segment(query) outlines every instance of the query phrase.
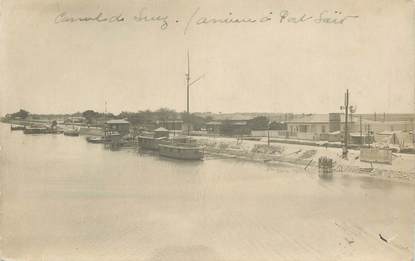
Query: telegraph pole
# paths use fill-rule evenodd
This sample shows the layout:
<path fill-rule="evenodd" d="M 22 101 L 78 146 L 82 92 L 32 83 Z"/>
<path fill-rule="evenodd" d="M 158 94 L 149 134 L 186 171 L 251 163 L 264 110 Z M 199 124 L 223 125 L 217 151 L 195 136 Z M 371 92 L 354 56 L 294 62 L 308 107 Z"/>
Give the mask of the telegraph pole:
<path fill-rule="evenodd" d="M 187 134 L 189 137 L 190 133 L 190 122 L 189 103 L 189 97 L 190 79 L 190 64 L 189 51 L 187 51 L 187 58 L 188 66 L 186 76 L 187 95 L 187 122 L 188 120 L 187 127 Z"/>
<path fill-rule="evenodd" d="M 189 96 L 190 80 L 190 64 L 189 51 L 187 51 L 187 60 L 188 64 L 187 64 L 188 66 L 186 76 L 187 93 L 187 114 L 189 117 Z"/>
<path fill-rule="evenodd" d="M 363 145 L 364 144 L 364 140 L 362 138 L 362 117 L 361 114 L 359 118 L 360 132 L 360 144 Z"/>
<path fill-rule="evenodd" d="M 348 150 L 348 120 L 349 102 L 349 91 L 348 88 L 345 94 L 344 105 L 345 115 L 344 140 L 343 157 L 343 158 L 347 158 Z"/>

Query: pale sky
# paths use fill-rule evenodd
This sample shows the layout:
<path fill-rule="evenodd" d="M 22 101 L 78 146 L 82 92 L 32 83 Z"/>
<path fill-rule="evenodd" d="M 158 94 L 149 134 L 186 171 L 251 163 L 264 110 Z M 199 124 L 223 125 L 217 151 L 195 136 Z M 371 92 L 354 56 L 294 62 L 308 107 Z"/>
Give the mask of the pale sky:
<path fill-rule="evenodd" d="M 103 111 L 106 100 L 110 112 L 133 111 L 166 107 L 181 111 L 186 109 L 185 73 L 187 68 L 185 50 L 190 49 L 191 74 L 194 79 L 203 74 L 202 79 L 191 87 L 191 111 L 231 112 L 269 112 L 322 113 L 339 111 L 346 88 L 350 89 L 351 104 L 357 105 L 357 113 L 388 112 L 414 112 L 414 45 L 413 2 L 405 0 L 329 0 L 297 1 L 293 0 L 203 1 L 156 1 L 2 0 L 1 4 L 0 115 L 23 108 L 34 113 L 70 113 L 89 109 Z M 261 23 L 206 24 L 196 25 L 204 18 L 249 18 L 258 20 L 267 15 L 271 20 Z M 62 17 L 95 17 L 101 12 L 100 20 L 119 14 L 126 19 L 121 22 L 62 22 Z M 143 8 L 142 15 L 153 16 L 167 16 L 167 28 L 161 29 L 162 21 L 140 22 L 133 20 Z M 324 17 L 359 16 L 346 19 L 343 24 L 316 23 L 322 12 Z M 290 17 L 313 16 L 308 21 L 296 23 L 280 22 L 280 15 L 286 9 Z M 185 33 L 186 24 L 196 11 Z"/>

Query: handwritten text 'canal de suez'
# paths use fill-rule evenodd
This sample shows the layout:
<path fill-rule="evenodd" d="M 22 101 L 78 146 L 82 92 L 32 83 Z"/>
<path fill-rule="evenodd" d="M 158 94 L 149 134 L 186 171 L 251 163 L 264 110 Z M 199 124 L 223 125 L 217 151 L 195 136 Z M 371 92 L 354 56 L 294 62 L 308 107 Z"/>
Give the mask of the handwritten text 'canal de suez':
<path fill-rule="evenodd" d="M 356 19 L 360 16 L 343 14 L 343 11 L 333 10 L 335 11 L 323 10 L 315 15 L 305 13 L 295 14 L 287 10 L 283 10 L 276 13 L 269 11 L 265 15 L 257 16 L 238 16 L 230 12 L 223 16 L 205 16 L 201 15 L 200 8 L 196 8 L 190 16 L 184 19 L 180 18 L 173 18 L 166 15 L 151 14 L 146 8 L 141 8 L 136 15 L 128 16 L 121 13 L 113 15 L 106 14 L 99 11 L 91 15 L 73 15 L 68 12 L 60 12 L 53 21 L 57 24 L 70 23 L 126 23 L 131 21 L 139 23 L 156 23 L 161 30 L 166 30 L 172 24 L 184 24 L 184 34 L 193 26 L 203 26 L 215 24 L 219 25 L 230 24 L 261 24 L 275 22 L 282 24 L 296 24 L 307 23 L 322 24 L 343 25 L 347 22 Z"/>

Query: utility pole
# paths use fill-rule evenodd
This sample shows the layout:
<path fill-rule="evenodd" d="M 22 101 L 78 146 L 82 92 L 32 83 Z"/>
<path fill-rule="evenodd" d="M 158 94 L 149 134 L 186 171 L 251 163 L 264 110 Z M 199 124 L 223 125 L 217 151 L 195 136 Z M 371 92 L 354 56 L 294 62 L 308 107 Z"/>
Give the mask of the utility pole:
<path fill-rule="evenodd" d="M 188 68 L 186 75 L 187 91 L 187 115 L 189 115 L 189 96 L 190 80 L 190 64 L 189 51 L 187 51 L 187 58 L 188 66 L 187 70 Z"/>
<path fill-rule="evenodd" d="M 190 120 L 189 103 L 189 97 L 190 79 L 190 64 L 189 51 L 187 51 L 187 56 L 188 68 L 186 76 L 187 94 L 187 122 L 188 120 L 187 127 L 187 136 L 191 135 L 190 134 Z"/>
<path fill-rule="evenodd" d="M 359 125 L 360 129 L 360 144 L 363 145 L 364 143 L 364 142 L 362 134 L 362 116 L 360 115 L 359 119 L 359 123 L 360 127 Z"/>
<path fill-rule="evenodd" d="M 370 126 L 368 123 L 367 127 L 367 131 L 368 141 L 368 145 L 370 149 L 371 139 L 371 135 Z"/>
<path fill-rule="evenodd" d="M 267 137 L 267 144 L 269 148 L 270 146 L 270 128 L 271 126 L 269 122 L 268 126 Z"/>
<path fill-rule="evenodd" d="M 347 88 L 345 95 L 344 102 L 344 106 L 340 106 L 342 107 L 340 108 L 345 110 L 345 118 L 344 135 L 344 141 L 343 154 L 343 158 L 347 158 L 348 150 L 348 121 L 349 103 L 349 91 Z"/>

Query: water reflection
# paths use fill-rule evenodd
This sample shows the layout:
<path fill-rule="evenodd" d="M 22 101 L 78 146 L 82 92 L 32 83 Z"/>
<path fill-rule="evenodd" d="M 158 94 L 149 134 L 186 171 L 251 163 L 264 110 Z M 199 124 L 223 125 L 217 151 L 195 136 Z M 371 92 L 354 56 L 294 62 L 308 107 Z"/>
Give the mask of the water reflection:
<path fill-rule="evenodd" d="M 284 164 L 263 164 L 231 159 L 213 158 L 202 161 L 183 161 L 159 157 L 156 152 L 140 151 L 135 148 L 112 150 L 101 144 L 90 144 L 82 137 L 69 137 L 61 135 L 24 135 L 20 132 L 10 132 L 7 125 L 0 124 L 0 177 L 2 197 L 1 212 L 2 256 L 24 260 L 45 261 L 88 260 L 151 260 L 337 260 L 345 255 L 350 260 L 361 260 L 368 256 L 373 260 L 406 260 L 410 255 L 414 218 L 411 210 L 415 200 L 415 186 L 388 181 L 339 175 L 328 179 L 320 178 L 317 173 Z M 390 250 L 391 246 L 379 241 L 378 233 L 397 235 L 395 243 L 408 248 Z M 344 244 L 344 237 L 353 240 L 353 244 Z"/>
<path fill-rule="evenodd" d="M 188 261 L 221 261 L 224 259 L 219 258 L 217 254 L 213 249 L 206 246 L 200 245 L 193 245 L 189 246 L 171 246 L 158 249 L 154 250 L 154 255 L 148 261 L 169 261 L 173 260 Z"/>

